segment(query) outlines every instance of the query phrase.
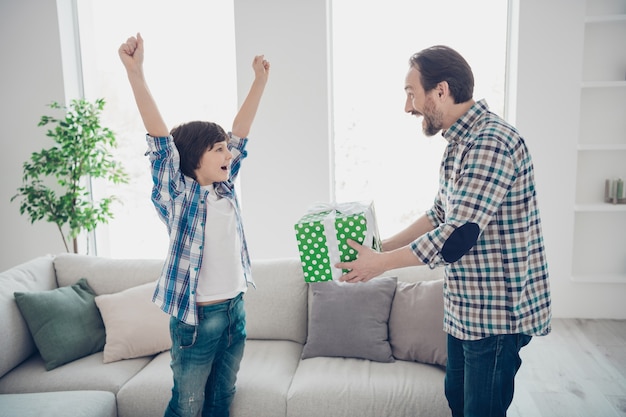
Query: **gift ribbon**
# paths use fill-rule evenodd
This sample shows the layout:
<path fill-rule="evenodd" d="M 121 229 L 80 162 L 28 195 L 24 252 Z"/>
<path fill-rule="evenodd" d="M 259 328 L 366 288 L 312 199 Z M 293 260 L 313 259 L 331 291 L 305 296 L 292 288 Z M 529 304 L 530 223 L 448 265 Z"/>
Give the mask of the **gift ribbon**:
<path fill-rule="evenodd" d="M 331 271 L 333 280 L 338 280 L 343 274 L 342 269 L 336 268 L 335 264 L 341 262 L 341 256 L 339 250 L 339 242 L 337 238 L 337 232 L 335 224 L 335 219 L 337 214 L 350 215 L 365 213 L 367 228 L 365 237 L 362 245 L 368 247 L 372 246 L 374 238 L 374 232 L 373 228 L 374 222 L 373 210 L 370 211 L 371 203 L 352 202 L 342 203 L 330 202 L 332 203 L 316 203 L 307 210 L 307 215 L 329 212 L 322 220 L 324 228 L 324 233 L 327 244 Z"/>

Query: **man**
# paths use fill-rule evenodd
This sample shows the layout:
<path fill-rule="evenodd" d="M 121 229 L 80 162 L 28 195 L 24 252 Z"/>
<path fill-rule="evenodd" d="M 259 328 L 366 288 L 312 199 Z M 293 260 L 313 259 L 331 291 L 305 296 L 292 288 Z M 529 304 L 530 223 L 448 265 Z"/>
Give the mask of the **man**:
<path fill-rule="evenodd" d="M 431 136 L 441 131 L 448 144 L 442 159 L 439 188 L 433 207 L 407 228 L 383 242 L 383 252 L 377 253 L 354 242 L 348 242 L 359 252 L 357 260 L 336 265 L 350 270 L 341 280 L 348 282 L 367 281 L 390 269 L 414 265 L 445 266 L 444 301 L 444 329 L 448 334 L 448 358 L 445 382 L 445 392 L 453 416 L 476 417 L 504 416 L 513 399 L 514 377 L 521 364 L 520 349 L 530 342 L 532 336 L 547 335 L 550 331 L 551 308 L 548 272 L 536 195 L 532 160 L 524 141 L 515 128 L 489 110 L 484 100 L 476 101 L 472 98 L 474 81 L 471 69 L 461 54 L 446 46 L 434 46 L 411 56 L 405 87 L 407 97 L 405 111 L 422 119 L 424 134 Z"/>

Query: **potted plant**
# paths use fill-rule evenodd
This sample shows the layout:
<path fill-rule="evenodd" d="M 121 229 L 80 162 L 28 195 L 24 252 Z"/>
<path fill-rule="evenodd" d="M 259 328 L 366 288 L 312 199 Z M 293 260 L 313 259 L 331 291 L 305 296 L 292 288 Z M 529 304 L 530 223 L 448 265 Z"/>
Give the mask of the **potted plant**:
<path fill-rule="evenodd" d="M 71 100 L 69 108 L 53 102 L 47 106 L 53 109 L 65 110 L 64 118 L 43 115 L 37 126 L 53 125 L 45 134 L 54 140 L 55 146 L 32 154 L 30 159 L 23 164 L 23 184 L 11 200 L 20 199 L 20 214 L 27 214 L 31 222 L 45 220 L 56 224 L 68 252 L 68 244 L 71 240 L 74 254 L 78 252 L 77 238 L 82 231 L 93 231 L 99 223 L 107 223 L 113 216 L 110 205 L 117 199 L 114 195 L 93 201 L 89 188 L 89 180 L 98 178 L 117 183 L 128 183 L 128 176 L 119 162 L 113 157 L 111 150 L 117 146 L 114 133 L 108 128 L 101 125 L 100 116 L 105 104 L 104 99 L 98 99 L 93 102 L 82 99 Z"/>

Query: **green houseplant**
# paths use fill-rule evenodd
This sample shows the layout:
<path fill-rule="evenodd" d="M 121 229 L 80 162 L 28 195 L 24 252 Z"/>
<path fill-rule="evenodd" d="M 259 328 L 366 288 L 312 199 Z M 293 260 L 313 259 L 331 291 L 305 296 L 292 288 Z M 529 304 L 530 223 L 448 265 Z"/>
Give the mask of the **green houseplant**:
<path fill-rule="evenodd" d="M 110 205 L 117 199 L 113 195 L 94 202 L 89 189 L 89 180 L 99 178 L 116 183 L 128 183 L 128 177 L 123 167 L 114 159 L 111 150 L 117 146 L 114 133 L 108 128 L 101 125 L 100 116 L 105 104 L 104 99 L 98 99 L 93 102 L 83 99 L 71 100 L 69 107 L 63 106 L 56 102 L 49 104 L 50 108 L 65 111 L 63 118 L 43 115 L 37 126 L 51 125 L 46 135 L 54 140 L 55 146 L 32 154 L 30 159 L 23 164 L 23 184 L 11 200 L 20 199 L 20 214 L 27 214 L 31 222 L 45 220 L 56 224 L 68 252 L 68 244 L 71 240 L 74 254 L 78 252 L 77 237 L 83 231 L 93 231 L 98 224 L 108 222 L 113 216 Z"/>

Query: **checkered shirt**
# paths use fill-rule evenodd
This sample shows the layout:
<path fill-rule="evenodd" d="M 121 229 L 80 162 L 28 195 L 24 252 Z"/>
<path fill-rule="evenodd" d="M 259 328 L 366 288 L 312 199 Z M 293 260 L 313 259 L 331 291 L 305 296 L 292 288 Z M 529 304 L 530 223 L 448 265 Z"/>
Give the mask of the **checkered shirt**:
<path fill-rule="evenodd" d="M 154 293 L 153 300 L 163 311 L 190 325 L 197 325 L 196 292 L 200 268 L 202 263 L 203 247 L 206 234 L 205 228 L 207 201 L 209 191 L 193 179 L 184 175 L 180 170 L 179 154 L 171 136 L 155 138 L 147 135 L 148 150 L 146 154 L 151 161 L 153 185 L 152 201 L 161 220 L 166 224 L 169 234 L 169 248 L 162 272 Z M 233 155 L 229 181 L 214 183 L 215 193 L 228 200 L 234 205 L 237 222 L 237 229 L 242 243 L 241 258 L 246 282 L 252 284 L 250 261 L 243 229 L 241 214 L 235 190 L 234 182 L 239 172 L 241 160 L 247 156 L 245 149 L 248 140 L 231 135 L 228 146 Z"/>
<path fill-rule="evenodd" d="M 442 134 L 448 142 L 441 164 L 439 189 L 433 207 L 426 213 L 435 229 L 414 241 L 411 246 L 416 256 L 432 268 L 445 264 L 444 306 L 444 330 L 455 337 L 464 340 L 475 340 L 499 334 L 511 334 L 544 335 L 550 332 L 551 307 L 548 271 L 536 194 L 532 159 L 523 139 L 515 129 L 489 110 L 485 101 L 481 100 L 474 104 L 470 110 Z M 480 233 L 476 242 L 466 254 L 456 261 L 447 262 L 441 254 L 444 244 L 459 227 L 471 223 L 478 225 Z"/>

